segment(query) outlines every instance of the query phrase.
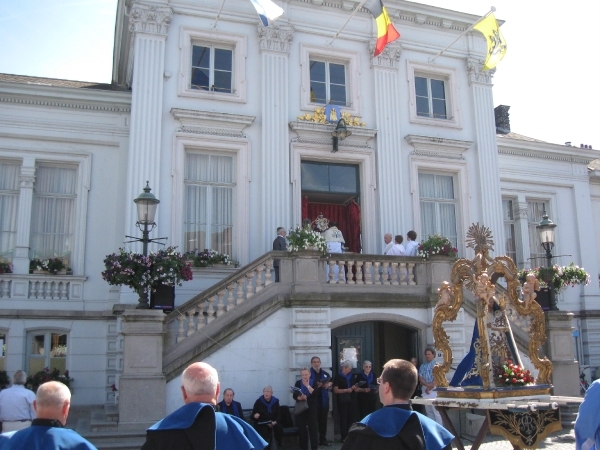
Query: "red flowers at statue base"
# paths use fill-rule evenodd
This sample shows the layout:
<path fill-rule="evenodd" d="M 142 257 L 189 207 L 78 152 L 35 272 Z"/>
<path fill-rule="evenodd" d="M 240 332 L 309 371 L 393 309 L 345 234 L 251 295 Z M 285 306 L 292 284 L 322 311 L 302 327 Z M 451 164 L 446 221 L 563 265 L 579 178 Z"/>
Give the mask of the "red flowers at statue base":
<path fill-rule="evenodd" d="M 534 378 L 529 371 L 524 369 L 519 365 L 513 364 L 512 360 L 507 360 L 507 362 L 500 367 L 495 369 L 495 381 L 498 386 L 524 386 L 534 382 Z"/>

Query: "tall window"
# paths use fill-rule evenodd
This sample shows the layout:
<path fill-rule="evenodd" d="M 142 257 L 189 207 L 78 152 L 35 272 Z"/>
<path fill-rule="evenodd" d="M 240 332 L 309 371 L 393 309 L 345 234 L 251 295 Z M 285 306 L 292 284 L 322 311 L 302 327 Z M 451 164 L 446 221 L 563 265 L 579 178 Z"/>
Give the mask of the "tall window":
<path fill-rule="evenodd" d="M 457 206 L 457 202 L 455 198 L 454 181 L 454 177 L 450 175 L 444 175 L 423 173 L 419 173 L 418 177 L 419 183 L 419 191 L 421 218 L 422 235 L 424 240 L 428 236 L 435 234 L 439 234 L 446 237 L 457 247 L 457 226 L 456 222 Z"/>
<path fill-rule="evenodd" d="M 445 83 L 443 80 L 423 77 L 419 76 L 415 76 L 416 109 L 417 116 L 442 119 L 447 119 Z"/>
<path fill-rule="evenodd" d="M 531 260 L 527 265 L 531 267 L 537 267 L 545 265 L 546 261 L 545 258 L 545 252 L 540 242 L 539 232 L 536 227 L 542 219 L 543 214 L 547 207 L 548 206 L 546 202 L 532 200 L 527 202 L 528 208 L 528 226 L 529 234 L 530 256 Z"/>
<path fill-rule="evenodd" d="M 513 206 L 513 199 L 503 199 L 502 202 L 503 208 L 503 212 L 505 235 L 506 242 L 505 243 L 505 249 L 506 255 L 513 259 L 513 261 L 518 265 L 516 254 L 515 226 Z"/>
<path fill-rule="evenodd" d="M 32 210 L 31 233 L 30 242 L 31 258 L 44 259 L 57 257 L 63 259 L 66 265 L 70 265 L 73 240 L 73 235 L 77 194 L 77 169 L 72 167 L 60 167 L 47 165 L 38 165 L 36 169 L 36 177 Z"/>
<path fill-rule="evenodd" d="M 19 182 L 20 164 L 3 162 L 0 162 L 0 262 L 8 262 L 12 260 L 15 245 L 17 225 L 19 192 Z"/>
<path fill-rule="evenodd" d="M 233 218 L 235 181 L 234 170 L 234 158 L 229 156 L 195 153 L 187 152 L 185 166 L 185 213 L 184 228 L 185 250 L 201 249 L 212 249 L 230 255 L 232 254 L 234 217 Z"/>
<path fill-rule="evenodd" d="M 66 370 L 67 344 L 67 334 L 57 331 L 36 331 L 28 333 L 28 366 L 27 370 L 29 374 L 33 374 L 47 367 L 50 369 L 58 368 L 63 374 Z"/>
<path fill-rule="evenodd" d="M 310 60 L 310 99 L 311 103 L 340 105 L 347 106 L 346 78 L 346 68 L 344 64 L 339 64 L 323 61 Z"/>
<path fill-rule="evenodd" d="M 3 333 L 0 333 L 0 370 L 5 370 L 6 345 L 6 335 L 3 331 Z"/>
<path fill-rule="evenodd" d="M 226 93 L 233 93 L 233 51 L 229 49 L 206 46 L 192 45 L 191 88 Z"/>

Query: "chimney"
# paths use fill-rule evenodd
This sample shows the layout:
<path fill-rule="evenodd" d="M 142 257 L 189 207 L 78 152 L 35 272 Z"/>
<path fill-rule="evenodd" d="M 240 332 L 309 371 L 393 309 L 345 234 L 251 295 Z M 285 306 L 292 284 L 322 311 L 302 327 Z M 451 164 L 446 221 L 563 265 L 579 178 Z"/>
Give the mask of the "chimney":
<path fill-rule="evenodd" d="M 496 130 L 496 134 L 507 134 L 511 132 L 510 128 L 510 124 L 509 113 L 510 106 L 503 105 L 499 105 L 494 109 Z"/>

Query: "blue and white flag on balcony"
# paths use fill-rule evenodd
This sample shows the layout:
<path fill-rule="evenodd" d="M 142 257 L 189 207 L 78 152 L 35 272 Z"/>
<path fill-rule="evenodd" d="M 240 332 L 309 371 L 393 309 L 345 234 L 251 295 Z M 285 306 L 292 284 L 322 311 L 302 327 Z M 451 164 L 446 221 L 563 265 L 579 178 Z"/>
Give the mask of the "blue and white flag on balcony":
<path fill-rule="evenodd" d="M 284 13 L 283 9 L 276 4 L 270 0 L 250 0 L 257 12 L 264 26 L 269 26 L 269 20 L 273 21 L 280 17 Z"/>

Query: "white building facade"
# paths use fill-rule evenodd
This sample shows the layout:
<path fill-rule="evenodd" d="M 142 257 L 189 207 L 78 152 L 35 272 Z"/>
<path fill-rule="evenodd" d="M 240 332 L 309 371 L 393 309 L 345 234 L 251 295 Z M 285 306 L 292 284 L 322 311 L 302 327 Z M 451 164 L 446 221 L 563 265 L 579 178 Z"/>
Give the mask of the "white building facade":
<path fill-rule="evenodd" d="M 14 274 L 0 274 L 0 332 L 4 339 L 3 365 L 9 374 L 21 368 L 31 373 L 56 363 L 74 377 L 75 404 L 100 404 L 111 401 L 122 363 L 119 311 L 138 302 L 133 292 L 109 286 L 101 277 L 104 257 L 122 247 L 125 235 L 139 235 L 133 202 L 148 181 L 160 203 L 153 237 L 168 236 L 168 243 L 184 250 L 211 248 L 229 254 L 243 266 L 269 252 L 278 226 L 291 227 L 302 222 L 304 203 L 342 207 L 353 201 L 360 207 L 360 236 L 355 243 L 363 254 L 381 254 L 384 233 L 403 234 L 414 229 L 420 237 L 438 233 L 451 238 L 462 256 L 472 257 L 465 247 L 465 234 L 471 223 L 480 222 L 493 230 L 497 254 L 510 253 L 521 268 L 540 253 L 534 231 L 544 207 L 557 226 L 556 252 L 562 265 L 574 261 L 592 274 L 592 284 L 568 289 L 559 299 L 559 308 L 575 312 L 574 326 L 582 335 L 575 341 L 583 364 L 600 367 L 599 326 L 600 176 L 588 167 L 599 156 L 596 151 L 529 140 L 514 134 L 497 136 L 492 91 L 493 72 L 481 71 L 486 50 L 484 37 L 472 31 L 432 62 L 435 55 L 479 18 L 471 15 L 403 1 L 385 2 L 391 17 L 402 37 L 373 58 L 375 23 L 368 10 L 360 10 L 334 41 L 333 37 L 360 1 L 280 0 L 284 15 L 269 27 L 261 26 L 249 1 L 227 1 L 220 12 L 221 1 L 118 1 L 112 86 L 0 75 L 0 257 L 14 265 Z M 355 324 L 372 323 L 373 349 L 388 335 L 410 340 L 407 351 L 420 354 L 433 340 L 430 329 L 432 306 L 428 300 L 416 307 L 408 301 L 390 306 L 335 302 L 313 306 L 292 295 L 292 300 L 221 347 L 201 355 L 222 373 L 224 384 L 239 385 L 237 398 L 248 408 L 266 383 L 282 391 L 316 352 L 328 367 L 336 367 L 334 333 Z M 332 125 L 305 119 L 330 102 L 366 125 L 348 127 L 353 133 L 332 153 Z M 194 280 L 177 289 L 177 307 L 237 271 L 230 269 L 194 270 Z M 30 260 L 57 256 L 68 262 L 73 274 L 53 276 L 28 273 Z M 457 349 L 468 346 L 472 318 L 466 311 L 456 325 Z M 176 408 L 178 383 L 176 370 L 167 373 L 167 409 Z M 252 375 L 236 379 L 240 354 L 253 355 L 244 363 Z M 426 291 L 400 291 L 399 296 L 436 297 L 433 283 Z M 310 330 L 300 339 L 296 331 L 303 328 Z M 260 362 L 274 356 L 267 369 Z M 290 296 L 279 289 L 273 295 Z"/>

